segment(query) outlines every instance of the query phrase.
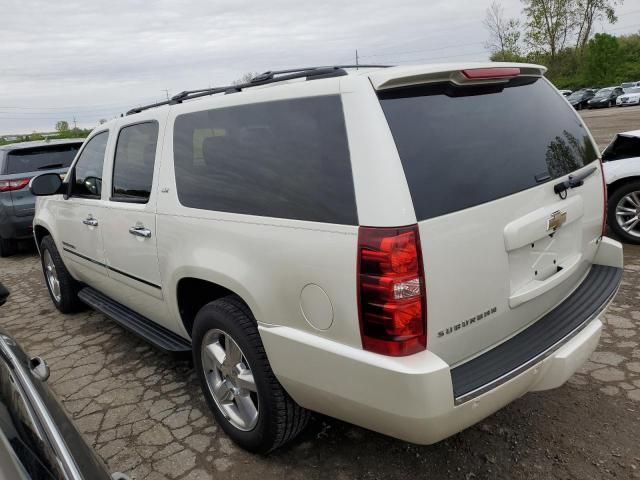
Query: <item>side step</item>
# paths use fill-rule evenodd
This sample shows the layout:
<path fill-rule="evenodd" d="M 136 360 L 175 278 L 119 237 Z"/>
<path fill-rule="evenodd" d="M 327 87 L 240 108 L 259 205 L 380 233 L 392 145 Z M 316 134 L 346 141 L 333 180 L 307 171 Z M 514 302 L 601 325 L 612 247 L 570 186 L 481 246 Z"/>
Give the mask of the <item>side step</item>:
<path fill-rule="evenodd" d="M 115 301 L 90 287 L 83 287 L 78 294 L 79 299 L 92 308 L 104 314 L 112 319 L 123 327 L 143 338 L 156 347 L 163 350 L 171 352 L 180 352 L 191 351 L 191 343 L 185 339 L 147 318 L 142 316 L 125 306 Z"/>

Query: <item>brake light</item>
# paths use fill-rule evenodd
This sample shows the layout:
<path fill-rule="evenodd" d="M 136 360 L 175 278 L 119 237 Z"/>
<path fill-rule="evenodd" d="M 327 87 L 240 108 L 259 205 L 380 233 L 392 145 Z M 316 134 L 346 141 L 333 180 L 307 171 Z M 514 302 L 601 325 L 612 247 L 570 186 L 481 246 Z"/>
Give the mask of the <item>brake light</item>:
<path fill-rule="evenodd" d="M 30 178 L 21 178 L 23 179 L 0 180 L 0 192 L 5 192 L 19 190 L 23 188 L 29 184 Z"/>
<path fill-rule="evenodd" d="M 426 349 L 426 302 L 425 283 L 417 224 L 406 227 L 390 228 L 360 227 L 358 239 L 358 278 L 359 312 L 362 343 L 365 350 L 392 356 L 406 356 Z"/>
<path fill-rule="evenodd" d="M 604 209 L 603 214 L 603 218 L 601 232 L 601 237 L 604 237 L 606 232 L 607 211 L 608 205 L 608 195 L 604 171 L 603 163 L 601 158 L 599 158 L 600 167 L 603 193 L 603 207 Z"/>
<path fill-rule="evenodd" d="M 462 74 L 469 79 L 486 79 L 510 77 L 514 77 L 520 74 L 520 68 L 514 67 L 497 67 L 493 68 L 482 68 L 468 69 L 462 70 Z"/>

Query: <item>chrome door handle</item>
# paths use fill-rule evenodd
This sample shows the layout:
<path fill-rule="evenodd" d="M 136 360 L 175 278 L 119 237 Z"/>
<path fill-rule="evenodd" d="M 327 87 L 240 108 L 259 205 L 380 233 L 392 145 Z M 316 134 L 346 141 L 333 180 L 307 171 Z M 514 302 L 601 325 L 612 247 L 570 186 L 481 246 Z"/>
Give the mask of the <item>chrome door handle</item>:
<path fill-rule="evenodd" d="M 90 216 L 82 221 L 85 225 L 94 227 L 98 226 L 98 220 Z"/>
<path fill-rule="evenodd" d="M 129 228 L 129 233 L 135 236 L 137 236 L 145 238 L 150 238 L 151 236 L 151 231 L 143 226 L 137 226 Z"/>

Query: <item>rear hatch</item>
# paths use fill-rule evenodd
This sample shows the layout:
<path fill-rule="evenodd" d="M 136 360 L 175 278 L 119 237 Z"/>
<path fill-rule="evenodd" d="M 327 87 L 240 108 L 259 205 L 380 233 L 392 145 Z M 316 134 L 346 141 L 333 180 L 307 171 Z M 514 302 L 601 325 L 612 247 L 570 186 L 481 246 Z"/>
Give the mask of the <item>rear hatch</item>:
<path fill-rule="evenodd" d="M 385 78 L 372 79 L 399 152 L 412 198 L 419 227 L 426 280 L 428 348 L 452 365 L 461 363 L 499 344 L 533 323 L 556 306 L 578 287 L 590 268 L 602 231 L 604 208 L 602 175 L 596 147 L 581 119 L 562 96 L 542 75 L 543 68 L 519 68 L 508 70 L 483 71 L 479 77 L 469 69 L 466 74 L 458 70 L 419 76 L 414 71 L 408 79 L 393 78 L 393 71 L 384 72 Z M 569 174 L 575 176 L 586 175 L 583 185 L 556 194 L 553 187 L 569 178 Z"/>
<path fill-rule="evenodd" d="M 64 174 L 68 169 L 82 143 L 62 143 L 26 148 L 20 148 L 7 152 L 3 175 L 0 177 L 4 180 L 27 180 L 45 172 L 54 172 Z M 26 216 L 33 215 L 35 206 L 35 198 L 30 192 L 26 183 L 24 187 L 10 191 L 14 216 Z"/>

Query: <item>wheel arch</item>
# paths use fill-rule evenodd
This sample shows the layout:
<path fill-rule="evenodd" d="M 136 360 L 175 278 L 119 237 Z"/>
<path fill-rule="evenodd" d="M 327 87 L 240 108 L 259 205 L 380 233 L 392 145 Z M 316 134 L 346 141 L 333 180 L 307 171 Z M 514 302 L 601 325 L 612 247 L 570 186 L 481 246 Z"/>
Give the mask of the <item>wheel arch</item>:
<path fill-rule="evenodd" d="M 249 303 L 236 290 L 207 279 L 202 278 L 198 276 L 186 276 L 179 279 L 176 284 L 175 295 L 178 311 L 183 327 L 191 338 L 195 317 L 200 309 L 206 304 L 227 296 L 233 295 L 240 299 L 252 313 L 255 319 L 255 315 Z"/>
<path fill-rule="evenodd" d="M 628 184 L 633 182 L 640 181 L 640 176 L 636 175 L 629 175 L 627 176 L 619 177 L 614 181 L 607 185 L 607 193 L 608 199 L 618 190 L 622 187 Z"/>

